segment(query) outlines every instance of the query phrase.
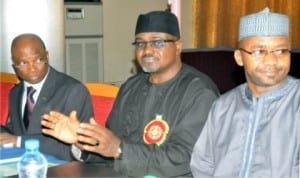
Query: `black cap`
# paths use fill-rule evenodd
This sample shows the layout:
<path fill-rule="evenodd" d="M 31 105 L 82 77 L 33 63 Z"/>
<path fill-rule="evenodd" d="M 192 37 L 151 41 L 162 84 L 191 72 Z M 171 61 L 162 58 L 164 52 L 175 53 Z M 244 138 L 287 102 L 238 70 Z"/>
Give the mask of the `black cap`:
<path fill-rule="evenodd" d="M 155 11 L 144 14 L 139 15 L 136 26 L 135 35 L 139 33 L 148 32 L 161 32 L 170 34 L 177 37 L 179 39 L 180 37 L 179 26 L 177 18 L 173 13 L 165 11 Z"/>

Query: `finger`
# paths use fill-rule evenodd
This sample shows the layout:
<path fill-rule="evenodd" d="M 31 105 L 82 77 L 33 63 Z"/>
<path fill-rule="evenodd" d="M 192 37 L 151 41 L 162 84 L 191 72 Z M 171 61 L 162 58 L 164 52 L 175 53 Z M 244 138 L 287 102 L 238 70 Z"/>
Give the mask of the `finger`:
<path fill-rule="evenodd" d="M 51 129 L 42 129 L 42 133 L 47 134 L 45 135 L 55 136 L 54 133 L 55 132 Z"/>
<path fill-rule="evenodd" d="M 98 124 L 93 117 L 91 119 L 90 117 L 89 123 L 93 125 L 98 125 Z"/>
<path fill-rule="evenodd" d="M 0 143 L 3 144 L 11 144 L 15 145 L 17 140 L 17 137 L 13 135 L 5 133 L 6 134 L 0 134 L 2 135 L 0 139 Z"/>
<path fill-rule="evenodd" d="M 41 122 L 41 126 L 42 125 L 45 127 L 54 129 L 56 124 L 56 121 L 50 120 L 44 120 L 44 118 Z"/>
<path fill-rule="evenodd" d="M 58 121 L 57 117 L 55 116 L 57 115 L 44 114 L 42 117 L 43 119 L 41 123 L 50 128 L 51 126 L 51 124 L 56 124 Z"/>
<path fill-rule="evenodd" d="M 78 129 L 81 131 L 79 132 L 85 131 L 98 132 L 99 128 L 98 130 L 98 125 L 93 125 L 89 123 L 80 123 Z"/>
<path fill-rule="evenodd" d="M 52 121 L 53 120 L 57 121 L 58 119 L 62 119 L 66 117 L 69 117 L 59 112 L 54 111 L 50 111 L 49 114 L 50 115 L 49 118 L 50 116 Z"/>
<path fill-rule="evenodd" d="M 89 129 L 78 127 L 76 131 L 78 135 L 82 135 L 88 137 L 98 137 L 96 136 L 100 134 L 98 133 L 93 129 Z"/>
<path fill-rule="evenodd" d="M 86 145 L 78 141 L 76 144 L 76 148 L 77 146 L 80 150 L 84 150 L 83 146 Z"/>
<path fill-rule="evenodd" d="M 4 138 L 8 136 L 10 134 L 6 133 L 0 133 L 0 138 Z"/>
<path fill-rule="evenodd" d="M 6 136 L 4 134 L 0 134 L 0 142 L 4 141 L 5 139 L 6 141 Z"/>
<path fill-rule="evenodd" d="M 83 150 L 91 152 L 100 153 L 101 155 L 101 149 L 102 151 L 101 144 L 98 146 L 91 145 L 87 144 L 82 144 L 80 148 Z"/>
<path fill-rule="evenodd" d="M 96 121 L 93 117 L 89 119 L 91 120 L 89 121 L 90 125 L 96 126 L 94 127 L 92 128 L 95 129 L 102 131 L 100 130 L 105 130 L 105 127 L 104 127 L 96 122 Z"/>
<path fill-rule="evenodd" d="M 92 137 L 82 136 L 84 135 L 79 135 L 78 138 L 79 142 L 87 144 L 94 146 L 99 146 L 100 142 L 99 140 Z"/>
<path fill-rule="evenodd" d="M 77 119 L 77 113 L 74 109 L 72 112 L 71 110 L 70 116 L 73 120 L 74 118 Z"/>
<path fill-rule="evenodd" d="M 0 141 L 3 141 L 11 139 L 10 138 L 10 134 L 4 133 L 0 135 Z"/>
<path fill-rule="evenodd" d="M 60 113 L 55 111 L 50 111 L 48 115 L 51 117 L 51 116 L 55 118 L 60 116 Z"/>
<path fill-rule="evenodd" d="M 49 122 L 46 120 L 42 120 L 41 123 L 42 126 L 48 128 L 52 127 L 51 126 L 51 122 Z"/>
<path fill-rule="evenodd" d="M 0 140 L 1 145 L 2 144 L 5 144 L 10 143 L 10 140 L 8 139 L 2 139 L 4 140 Z"/>
<path fill-rule="evenodd" d="M 94 123 L 90 118 L 90 122 L 88 123 L 80 123 L 80 128 L 84 129 L 98 131 L 103 129 L 101 128 L 105 128 L 103 127 L 97 123 Z"/>
<path fill-rule="evenodd" d="M 43 120 L 48 121 L 48 122 L 52 121 L 53 117 L 48 114 L 43 114 L 45 115 L 42 115 Z"/>

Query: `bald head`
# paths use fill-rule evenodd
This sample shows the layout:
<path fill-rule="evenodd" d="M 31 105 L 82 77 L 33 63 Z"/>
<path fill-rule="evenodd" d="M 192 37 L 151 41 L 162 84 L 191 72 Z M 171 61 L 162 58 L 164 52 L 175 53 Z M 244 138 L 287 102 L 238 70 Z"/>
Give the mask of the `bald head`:
<path fill-rule="evenodd" d="M 46 75 L 48 71 L 48 53 L 44 43 L 40 37 L 34 34 L 30 33 L 26 33 L 18 36 L 13 39 L 11 46 L 11 51 L 13 66 L 16 72 L 20 78 L 29 83 L 35 84 L 43 80 Z"/>
<path fill-rule="evenodd" d="M 43 50 L 46 50 L 46 47 L 43 41 L 38 35 L 30 33 L 24 33 L 26 34 L 22 34 L 14 38 L 11 45 L 11 51 L 13 54 L 13 51 L 18 44 L 22 42 L 26 41 L 38 44 Z"/>

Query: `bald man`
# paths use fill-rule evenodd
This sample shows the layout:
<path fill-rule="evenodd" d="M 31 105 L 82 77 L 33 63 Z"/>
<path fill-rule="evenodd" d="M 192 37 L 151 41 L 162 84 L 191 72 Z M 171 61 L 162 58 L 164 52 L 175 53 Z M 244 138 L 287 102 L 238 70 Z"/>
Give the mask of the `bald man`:
<path fill-rule="evenodd" d="M 24 147 L 24 141 L 28 138 L 36 138 L 40 140 L 41 146 L 40 148 L 41 152 L 55 156 L 60 159 L 67 160 L 73 160 L 73 157 L 70 151 L 70 145 L 62 142 L 53 137 L 42 134 L 41 117 L 43 114 L 53 110 L 68 114 L 73 110 L 77 110 L 77 116 L 81 118 L 81 122 L 85 122 L 94 115 L 90 96 L 88 91 L 83 84 L 69 76 L 60 72 L 59 72 L 49 65 L 49 57 L 48 52 L 44 43 L 40 37 L 34 34 L 22 34 L 13 39 L 11 47 L 12 65 L 21 82 L 18 84 L 11 90 L 9 98 L 9 117 L 5 127 L 1 127 L 0 144 L 12 144 L 18 147 Z M 27 92 L 30 88 L 34 88 L 33 96 L 29 97 L 34 101 L 34 107 L 29 120 L 26 116 L 28 112 L 26 108 L 27 96 Z"/>

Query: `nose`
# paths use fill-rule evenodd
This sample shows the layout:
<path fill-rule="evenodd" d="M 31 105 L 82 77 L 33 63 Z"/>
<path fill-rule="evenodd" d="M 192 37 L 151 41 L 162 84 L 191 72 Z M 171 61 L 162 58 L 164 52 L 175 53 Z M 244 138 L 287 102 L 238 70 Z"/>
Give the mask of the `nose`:
<path fill-rule="evenodd" d="M 146 46 L 143 48 L 144 53 L 149 54 L 147 53 L 152 53 L 154 49 L 153 48 L 151 45 L 152 44 L 148 42 L 144 45 Z"/>
<path fill-rule="evenodd" d="M 269 51 L 268 52 L 264 57 L 263 62 L 266 64 L 273 64 L 277 63 L 278 57 L 274 54 L 272 53 L 274 52 Z"/>
<path fill-rule="evenodd" d="M 30 62 L 29 64 L 28 62 L 28 70 L 33 71 L 35 71 L 37 67 L 34 62 Z"/>

